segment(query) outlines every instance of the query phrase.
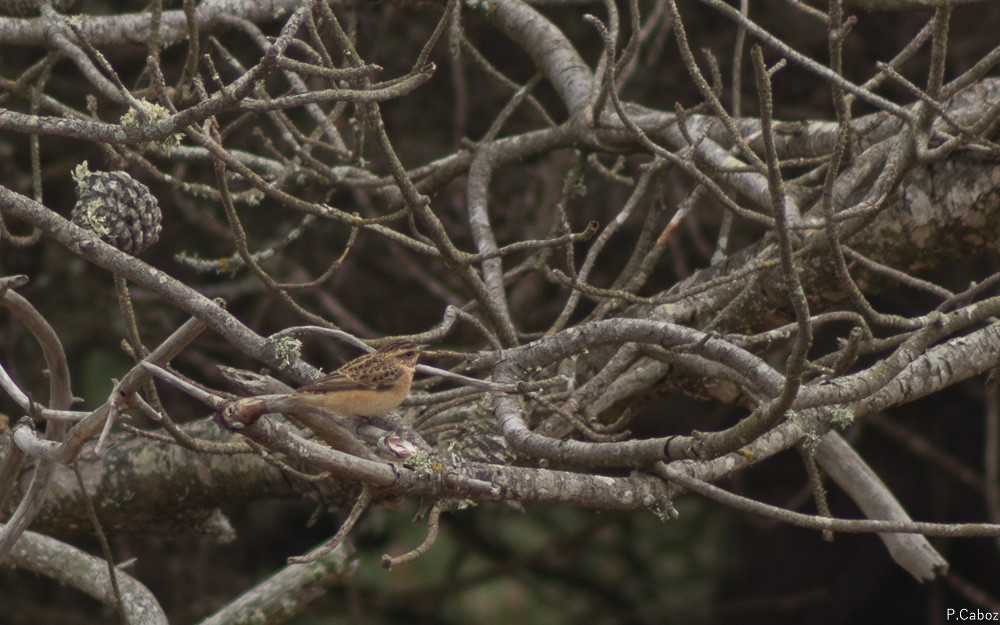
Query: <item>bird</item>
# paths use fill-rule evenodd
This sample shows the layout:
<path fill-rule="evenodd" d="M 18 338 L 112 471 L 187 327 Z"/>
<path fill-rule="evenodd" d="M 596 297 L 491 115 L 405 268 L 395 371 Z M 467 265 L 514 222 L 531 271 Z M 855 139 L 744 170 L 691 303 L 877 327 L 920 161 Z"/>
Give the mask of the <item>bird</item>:
<path fill-rule="evenodd" d="M 425 346 L 404 340 L 394 340 L 371 353 L 355 358 L 315 382 L 299 388 L 287 395 L 293 402 L 330 411 L 345 417 L 372 418 L 386 415 L 400 405 L 408 394 L 412 384 L 416 363 Z"/>

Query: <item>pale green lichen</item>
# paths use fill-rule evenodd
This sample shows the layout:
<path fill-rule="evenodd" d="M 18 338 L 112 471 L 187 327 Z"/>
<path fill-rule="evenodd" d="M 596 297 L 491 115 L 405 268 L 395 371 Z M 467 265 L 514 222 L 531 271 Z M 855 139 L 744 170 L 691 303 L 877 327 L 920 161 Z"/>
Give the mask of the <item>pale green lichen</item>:
<path fill-rule="evenodd" d="M 78 187 L 84 182 L 89 173 L 88 162 L 85 160 L 72 170 L 72 179 L 76 182 Z"/>
<path fill-rule="evenodd" d="M 855 416 L 852 410 L 846 406 L 835 406 L 830 411 L 830 415 L 829 420 L 831 425 L 838 430 L 844 430 L 854 422 Z"/>
<path fill-rule="evenodd" d="M 154 124 L 169 118 L 171 114 L 168 109 L 156 103 L 140 100 L 141 111 L 131 107 L 120 119 L 121 124 L 128 128 L 143 128 L 145 124 Z M 183 133 L 174 133 L 164 138 L 161 144 L 168 151 L 173 148 L 179 146 L 183 138 Z M 146 142 L 142 147 L 148 146 Z"/>
<path fill-rule="evenodd" d="M 264 197 L 263 193 L 257 190 L 251 190 L 250 192 L 246 193 L 243 199 L 248 206 L 257 206 L 260 204 Z"/>
<path fill-rule="evenodd" d="M 811 455 L 815 453 L 823 437 L 815 433 L 811 432 L 803 435 L 801 443 L 805 451 Z"/>
<path fill-rule="evenodd" d="M 98 200 L 93 200 L 82 207 L 79 220 L 84 228 L 89 230 L 101 237 L 106 236 L 110 234 L 110 229 L 106 222 L 106 215 L 102 214 L 101 207 L 101 202 Z"/>
<path fill-rule="evenodd" d="M 442 463 L 429 453 L 422 451 L 409 459 L 406 464 L 411 468 L 418 477 L 432 477 L 441 472 L 444 468 Z"/>
<path fill-rule="evenodd" d="M 102 204 L 100 198 L 94 198 L 78 208 L 80 225 L 101 237 L 110 234 L 110 228 L 106 222 L 106 215 L 102 208 Z M 83 162 L 73 169 L 72 177 L 76 184 L 79 196 L 88 186 L 88 180 L 91 175 L 87 160 Z"/>
<path fill-rule="evenodd" d="M 643 506 L 655 515 L 661 523 L 666 523 L 679 517 L 679 513 L 671 501 L 663 501 L 659 500 L 648 492 L 643 499 Z"/>
<path fill-rule="evenodd" d="M 275 355 L 279 363 L 282 368 L 290 366 L 292 362 L 298 359 L 301 354 L 302 342 L 292 337 L 286 336 L 277 340 L 274 345 Z"/>

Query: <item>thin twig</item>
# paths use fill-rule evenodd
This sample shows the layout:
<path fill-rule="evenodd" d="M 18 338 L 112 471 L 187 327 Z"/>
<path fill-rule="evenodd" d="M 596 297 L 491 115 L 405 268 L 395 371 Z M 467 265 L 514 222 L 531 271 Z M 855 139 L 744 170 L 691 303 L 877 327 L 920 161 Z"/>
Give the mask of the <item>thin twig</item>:
<path fill-rule="evenodd" d="M 359 520 L 374 498 L 374 489 L 367 485 L 362 485 L 361 491 L 350 512 L 336 533 L 330 540 L 315 548 L 306 555 L 287 558 L 289 564 L 304 564 L 314 562 L 332 551 L 340 545 Z"/>
<path fill-rule="evenodd" d="M 431 508 L 427 520 L 428 530 L 425 539 L 419 546 L 407 553 L 392 557 L 387 554 L 383 555 L 380 563 L 383 568 L 390 569 L 413 561 L 426 553 L 435 543 L 438 535 L 441 510 L 440 504 L 434 504 Z"/>
<path fill-rule="evenodd" d="M 1000 537 L 1000 524 L 970 523 L 945 524 L 928 522 L 842 519 L 803 514 L 740 496 L 688 475 L 679 466 L 659 464 L 655 470 L 665 479 L 719 503 L 739 510 L 807 529 L 848 533 L 890 533 L 921 534 L 927 536 L 950 537 Z"/>
<path fill-rule="evenodd" d="M 114 608 L 122 625 L 131 625 L 126 614 L 117 575 L 117 571 L 110 545 L 108 541 L 90 495 L 86 490 L 85 484 L 78 463 L 73 463 L 73 468 L 84 505 L 99 543 L 106 563 L 114 600 Z"/>

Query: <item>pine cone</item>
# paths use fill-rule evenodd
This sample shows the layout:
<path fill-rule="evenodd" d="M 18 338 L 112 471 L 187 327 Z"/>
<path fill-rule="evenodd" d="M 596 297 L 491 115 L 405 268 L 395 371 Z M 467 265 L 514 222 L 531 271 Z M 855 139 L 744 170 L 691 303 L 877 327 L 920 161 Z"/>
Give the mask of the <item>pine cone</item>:
<path fill-rule="evenodd" d="M 16 16 L 31 16 L 39 14 L 41 5 L 44 0 L 0 0 L 0 12 Z M 64 11 L 74 4 L 76 0 L 53 0 L 52 5 L 58 11 Z"/>
<path fill-rule="evenodd" d="M 161 229 L 161 212 L 156 199 L 145 185 L 135 180 L 125 172 L 90 172 L 85 161 L 73 172 L 77 185 L 77 201 L 72 211 L 71 218 L 73 223 L 96 234 L 103 241 L 129 254 L 137 255 L 157 242 Z"/>

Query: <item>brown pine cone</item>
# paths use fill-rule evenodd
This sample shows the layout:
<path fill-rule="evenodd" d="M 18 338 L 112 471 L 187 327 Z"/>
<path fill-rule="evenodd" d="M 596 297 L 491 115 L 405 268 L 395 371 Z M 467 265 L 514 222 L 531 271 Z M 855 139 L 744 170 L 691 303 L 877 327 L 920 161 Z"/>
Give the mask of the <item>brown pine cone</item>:
<path fill-rule="evenodd" d="M 156 199 L 147 187 L 123 171 L 107 172 L 90 172 L 85 162 L 74 170 L 74 178 L 77 184 L 77 201 L 72 211 L 71 218 L 73 223 L 98 235 L 101 240 L 129 254 L 137 255 L 157 242 L 161 229 L 161 212 Z"/>

